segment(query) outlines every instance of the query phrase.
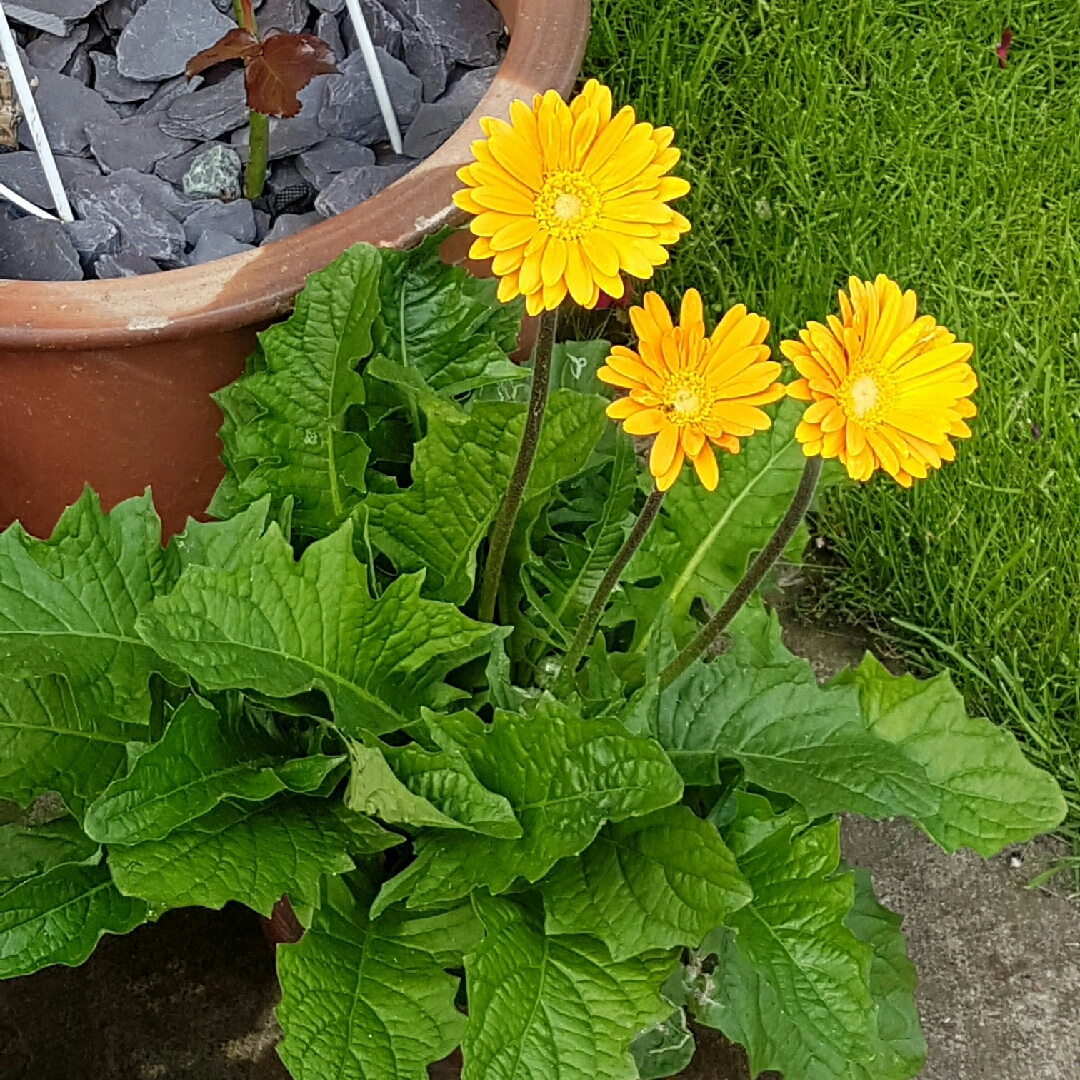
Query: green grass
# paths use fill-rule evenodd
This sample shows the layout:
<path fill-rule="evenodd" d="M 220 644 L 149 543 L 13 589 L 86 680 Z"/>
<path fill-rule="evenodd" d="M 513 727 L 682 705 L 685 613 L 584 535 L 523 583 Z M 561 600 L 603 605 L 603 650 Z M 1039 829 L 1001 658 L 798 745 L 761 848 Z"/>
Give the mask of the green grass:
<path fill-rule="evenodd" d="M 1055 769 L 1080 824 L 1080 359 L 1080 151 L 1080 5 L 1053 0 L 999 4 L 960 0 L 596 0 L 587 67 L 651 122 L 673 124 L 692 192 L 679 206 L 694 224 L 657 283 L 669 300 L 690 285 L 700 288 L 713 315 L 740 300 L 769 317 L 781 337 L 835 309 L 835 290 L 853 273 L 867 278 L 883 271 L 917 292 L 922 307 L 975 347 L 979 416 L 955 463 L 907 493 L 881 477 L 865 487 L 846 486 L 829 498 L 818 523 L 843 560 L 819 603 L 831 617 L 858 618 L 896 640 L 916 668 L 951 667 L 974 709 L 1015 728 L 1036 760 Z M 1015 34 L 1007 69 L 999 69 L 993 49 L 1006 23 Z"/>

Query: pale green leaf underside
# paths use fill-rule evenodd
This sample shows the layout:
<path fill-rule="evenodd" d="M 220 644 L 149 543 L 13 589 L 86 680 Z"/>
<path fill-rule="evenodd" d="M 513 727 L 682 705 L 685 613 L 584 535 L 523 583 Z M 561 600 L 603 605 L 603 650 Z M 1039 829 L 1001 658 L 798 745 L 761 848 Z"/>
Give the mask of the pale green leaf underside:
<path fill-rule="evenodd" d="M 277 900 L 286 892 L 297 906 L 316 903 L 321 874 L 339 874 L 354 868 L 350 854 L 369 854 L 400 843 L 402 838 L 383 830 L 369 820 L 321 800 L 282 796 L 265 803 L 222 802 L 206 815 L 171 832 L 165 839 L 109 849 L 109 860 L 117 887 L 126 894 L 168 907 L 201 906 L 217 909 L 234 899 L 269 917 Z"/>
<path fill-rule="evenodd" d="M 43 791 L 58 791 L 73 814 L 81 820 L 87 806 L 119 775 L 127 762 L 127 743 L 147 738 L 150 729 L 145 725 L 120 722 L 95 711 L 91 701 L 77 699 L 63 678 L 54 677 L 19 681 L 0 679 L 0 795 L 24 806 Z"/>
<path fill-rule="evenodd" d="M 603 940 L 616 961 L 653 948 L 697 947 L 709 931 L 724 922 L 733 911 L 751 901 L 751 890 L 739 871 L 734 858 L 711 824 L 699 818 L 687 807 L 678 804 L 648 815 L 606 825 L 592 844 L 579 857 L 560 861 L 540 884 L 546 915 L 545 928 L 548 934 L 589 933 Z"/>
<path fill-rule="evenodd" d="M 637 1036 L 630 1047 L 637 1067 L 639 1080 L 659 1080 L 679 1074 L 690 1064 L 696 1049 L 694 1037 L 688 1026 L 684 1009 L 679 1008 L 663 1021 L 650 1026 Z"/>
<path fill-rule="evenodd" d="M 88 957 L 103 934 L 125 934 L 146 920 L 147 908 L 142 901 L 121 895 L 111 881 L 108 867 L 102 863 L 92 866 L 68 863 L 39 876 L 32 877 L 0 894 L 0 978 L 9 978 L 30 973 L 53 964 L 76 966 Z"/>
<path fill-rule="evenodd" d="M 278 971 L 283 997 L 276 1013 L 285 1035 L 277 1051 L 295 1080 L 427 1080 L 426 1065 L 447 1055 L 460 1042 L 466 1018 L 453 1007 L 458 980 L 442 970 L 446 958 L 427 946 L 431 930 L 416 932 L 418 920 L 391 911 L 371 922 L 366 913 L 366 902 L 359 902 L 344 880 L 326 879 L 323 900 L 312 925 L 298 944 L 278 947 Z"/>
<path fill-rule="evenodd" d="M 619 962 L 612 961 L 603 944 L 587 936 L 545 936 L 538 907 L 506 898 L 493 898 L 477 893 L 473 901 L 488 934 L 474 952 L 464 958 L 470 1002 L 469 1025 L 462 1045 L 464 1064 L 461 1080 L 633 1080 L 638 1074 L 628 1046 L 641 1029 L 668 1016 L 670 1008 L 658 991 L 676 961 L 675 952 L 653 951 Z"/>
<path fill-rule="evenodd" d="M 43 874 L 69 863 L 90 864 L 98 859 L 99 845 L 87 837 L 73 818 L 65 817 L 51 822 L 35 826 L 12 823 L 0 826 L 0 892 L 5 891 L 21 880 Z"/>
<path fill-rule="evenodd" d="M 327 694 L 337 723 L 348 733 L 393 731 L 417 718 L 422 704 L 438 704 L 450 691 L 440 680 L 449 669 L 489 649 L 494 629 L 467 618 L 450 605 L 420 598 L 422 574 L 399 578 L 377 600 L 370 597 L 365 570 L 353 554 L 352 525 L 347 521 L 335 534 L 308 547 L 298 564 L 275 522 L 249 550 L 234 571 L 189 565 L 171 594 L 159 600 L 139 621 L 140 632 L 157 650 L 185 668 L 206 689 L 249 688 L 273 698 L 287 698 L 316 688 Z"/>
<path fill-rule="evenodd" d="M 148 494 L 125 501 L 105 515 L 96 496 L 88 488 L 77 503 L 65 510 L 48 542 L 31 538 L 17 522 L 0 535 L 0 671 L 5 679 L 38 678 L 47 675 L 63 675 L 79 695 L 80 707 L 130 722 L 147 722 L 150 708 L 149 677 L 155 670 L 181 680 L 181 675 L 154 653 L 134 630 L 137 614 L 168 586 L 165 554 L 161 548 L 160 523 Z"/>

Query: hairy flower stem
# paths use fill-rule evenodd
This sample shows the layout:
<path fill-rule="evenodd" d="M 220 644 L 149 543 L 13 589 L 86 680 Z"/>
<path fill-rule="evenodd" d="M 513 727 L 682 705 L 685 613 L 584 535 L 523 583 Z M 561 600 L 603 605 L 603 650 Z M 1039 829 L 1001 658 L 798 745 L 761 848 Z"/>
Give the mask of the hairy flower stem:
<path fill-rule="evenodd" d="M 766 545 L 755 559 L 733 591 L 701 631 L 660 674 L 660 688 L 665 689 L 695 661 L 708 650 L 761 583 L 767 573 L 783 553 L 806 514 L 815 492 L 822 468 L 822 457 L 815 456 L 808 458 L 797 490 L 783 518 Z"/>
<path fill-rule="evenodd" d="M 558 316 L 557 310 L 543 312 L 540 318 L 538 338 L 534 353 L 532 387 L 523 435 L 511 479 L 491 532 L 488 556 L 483 573 L 478 613 L 478 619 L 483 622 L 492 622 L 504 562 L 537 448 L 547 400 L 552 355 Z"/>
<path fill-rule="evenodd" d="M 659 511 L 664 498 L 665 492 L 654 489 L 649 496 L 629 535 L 599 584 L 581 621 L 564 659 L 556 680 L 556 687 L 572 679 L 576 669 L 588 646 L 598 625 L 607 602 L 621 575 L 648 532 Z"/>

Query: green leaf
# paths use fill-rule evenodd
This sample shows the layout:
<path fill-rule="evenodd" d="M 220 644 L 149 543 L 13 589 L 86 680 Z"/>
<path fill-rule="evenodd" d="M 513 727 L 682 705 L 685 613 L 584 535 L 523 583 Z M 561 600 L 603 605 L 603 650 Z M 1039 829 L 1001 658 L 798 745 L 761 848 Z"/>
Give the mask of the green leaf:
<path fill-rule="evenodd" d="M 276 1014 L 285 1034 L 277 1052 L 295 1080 L 427 1080 L 427 1065 L 446 1056 L 459 1043 L 466 1019 L 453 1007 L 459 980 L 442 970 L 447 959 L 429 926 L 417 932 L 418 924 L 428 922 L 393 910 L 372 921 L 366 913 L 370 896 L 357 897 L 342 879 L 324 879 L 322 902 L 310 928 L 298 944 L 278 947 L 277 964 L 283 997 Z"/>
<path fill-rule="evenodd" d="M 398 578 L 377 600 L 370 597 L 365 569 L 353 555 L 352 524 L 347 521 L 335 534 L 308 547 L 298 564 L 275 522 L 248 550 L 234 571 L 194 565 L 187 567 L 172 593 L 158 600 L 139 621 L 140 632 L 154 648 L 187 670 L 206 689 L 249 688 L 273 698 L 287 698 L 316 688 L 326 694 L 339 726 L 347 733 L 392 731 L 418 718 L 421 705 L 441 706 L 455 695 L 441 680 L 447 671 L 488 650 L 499 629 L 473 622 L 450 605 L 421 599 L 422 574 Z"/>
<path fill-rule="evenodd" d="M 16 522 L 0 536 L 0 669 L 6 679 L 38 678 L 45 675 L 63 675 L 79 696 L 81 707 L 128 721 L 148 722 L 150 707 L 149 677 L 155 671 L 182 682 L 183 676 L 161 660 L 135 632 L 136 614 L 167 588 L 165 556 L 161 548 L 160 523 L 149 494 L 120 503 L 109 515 L 102 512 L 98 497 L 87 488 L 77 503 L 65 510 L 48 542 L 36 540 Z"/>
<path fill-rule="evenodd" d="M 92 701 L 77 698 L 63 678 L 53 677 L 15 682 L 0 678 L 0 795 L 24 806 L 45 791 L 58 791 L 70 811 L 81 820 L 89 803 L 105 790 L 127 763 L 127 743 L 148 738 L 150 728 L 143 724 L 123 723 L 95 711 Z"/>
<path fill-rule="evenodd" d="M 853 904 L 854 882 L 851 874 L 839 874 L 839 822 L 804 829 L 790 813 L 761 828 L 760 821 L 752 831 L 740 828 L 738 821 L 725 835 L 753 892 L 753 900 L 727 920 L 736 933 L 736 947 L 751 968 L 772 990 L 783 1013 L 832 1052 L 849 1061 L 869 1061 L 873 1053 L 873 1010 L 869 987 L 871 950 L 857 939 L 843 923 Z M 759 808 L 764 800 L 739 795 L 744 804 Z"/>
<path fill-rule="evenodd" d="M 628 522 L 637 485 L 639 467 L 631 440 L 619 428 L 607 496 L 596 521 L 586 529 L 583 540 L 567 538 L 560 543 L 564 560 L 533 559 L 526 569 L 535 582 L 547 591 L 542 601 L 537 597 L 535 603 L 548 628 L 568 644 L 570 639 L 602 579 L 624 542 L 630 527 Z"/>
<path fill-rule="evenodd" d="M 373 542 L 389 556 L 400 573 L 428 569 L 427 594 L 462 605 L 473 590 L 476 551 L 494 519 L 509 482 L 524 425 L 525 410 L 521 405 L 477 402 L 468 415 L 447 402 L 428 400 L 423 404 L 428 423 L 427 434 L 416 446 L 412 467 L 413 484 L 402 492 L 386 495 L 372 494 L 366 499 Z M 525 494 L 527 502 L 547 492 L 559 480 L 581 468 L 604 428 L 603 399 L 559 390 L 549 397 L 537 452 Z"/>
<path fill-rule="evenodd" d="M 470 830 L 497 837 L 515 838 L 522 835 L 522 829 L 506 799 L 484 788 L 477 780 L 463 755 L 453 748 L 430 752 L 415 743 L 393 748 L 370 736 L 364 743 L 350 742 L 352 770 L 344 801 L 351 810 L 373 816 L 390 823 Z"/>
<path fill-rule="evenodd" d="M 205 523 L 188 518 L 184 531 L 171 537 L 166 550 L 166 557 L 170 564 L 170 580 L 174 582 L 188 565 L 204 565 L 232 571 L 242 562 L 247 549 L 259 539 L 265 530 L 271 502 L 268 494 L 225 521 Z"/>
<path fill-rule="evenodd" d="M 0 894 L 0 979 L 25 975 L 54 964 L 77 966 L 87 958 L 103 934 L 126 934 L 147 919 L 147 907 L 142 901 L 122 896 L 111 881 L 108 867 L 102 863 L 87 866 L 72 862 L 56 867 L 41 875 L 29 878 Z"/>
<path fill-rule="evenodd" d="M 126 895 L 139 897 L 157 905 L 220 908 L 230 900 L 237 900 L 268 917 L 280 896 L 288 893 L 295 906 L 317 903 L 319 876 L 346 872 L 355 866 L 349 854 L 370 854 L 400 843 L 403 838 L 382 829 L 368 819 L 318 799 L 281 796 L 264 803 L 222 802 L 206 815 L 174 830 L 165 839 L 109 849 L 109 861 L 117 887 Z"/>
<path fill-rule="evenodd" d="M 73 818 L 67 817 L 36 826 L 13 823 L 0 826 L 0 894 L 10 888 L 15 882 L 47 873 L 56 868 L 71 863 L 85 864 L 98 861 L 100 848 L 98 844 L 88 838 Z"/>
<path fill-rule="evenodd" d="M 293 524 L 301 534 L 318 537 L 330 533 L 362 498 L 368 449 L 362 438 L 346 429 L 346 414 L 350 406 L 364 402 L 363 381 L 354 368 L 372 349 L 372 324 L 379 310 L 380 252 L 366 244 L 350 248 L 324 270 L 310 276 L 290 318 L 260 334 L 260 367 L 213 395 L 226 417 L 221 433 L 228 476 L 211 503 L 210 514 L 227 518 L 269 493 L 276 507 L 287 494 L 295 498 Z"/>
<path fill-rule="evenodd" d="M 173 830 L 202 816 L 228 796 L 255 801 L 264 800 L 284 790 L 287 785 L 274 769 L 287 763 L 290 756 L 287 748 L 251 722 L 241 709 L 222 717 L 210 703 L 193 696 L 185 700 L 175 713 L 161 740 L 137 756 L 127 776 L 114 781 L 88 809 L 83 826 L 91 837 L 104 844 L 130 844 L 163 838 Z M 299 778 L 316 788 L 326 774 L 325 763 L 319 776 Z"/>
<path fill-rule="evenodd" d="M 875 904 L 866 871 L 856 871 L 854 904 L 844 921 L 858 939 L 871 947 L 870 988 L 874 1003 L 874 1036 L 867 1062 L 851 1062 L 824 1044 L 780 1007 L 776 994 L 743 957 L 731 930 L 722 929 L 710 937 L 706 949 L 716 954 L 717 964 L 713 973 L 690 978 L 685 999 L 699 1023 L 716 1028 L 747 1049 L 753 1075 L 772 1069 L 793 1080 L 909 1080 L 921 1071 L 926 1053 L 914 1001 L 915 971 L 907 957 L 898 917 Z"/>
<path fill-rule="evenodd" d="M 673 967 L 677 953 L 654 951 L 619 962 L 612 961 L 602 943 L 585 936 L 545 936 L 538 905 L 476 894 L 473 902 L 488 934 L 465 962 L 469 999 L 469 1023 L 462 1046 L 464 1065 L 461 1080 L 520 1080 L 523 1076 L 564 1080 L 632 1080 L 638 1075 L 629 1047 L 637 1031 L 668 1016 L 671 1006 L 660 997 L 659 988 Z"/>
<path fill-rule="evenodd" d="M 479 886 L 502 893 L 520 877 L 535 883 L 561 858 L 578 854 L 592 842 L 603 823 L 645 814 L 678 801 L 683 787 L 662 749 L 654 741 L 629 735 L 619 722 L 608 720 L 583 721 L 550 697 L 544 697 L 530 717 L 497 711 L 490 726 L 468 712 L 441 719 L 435 736 L 445 745 L 453 744 L 466 759 L 479 783 L 506 798 L 524 830 L 520 839 L 502 839 L 457 831 L 423 835 L 416 841 L 416 861 L 384 886 L 374 910 L 407 895 L 410 907 L 430 906 L 458 899 Z"/>
<path fill-rule="evenodd" d="M 686 475 L 667 494 L 660 516 L 653 525 L 623 578 L 629 583 L 660 575 L 660 584 L 649 588 L 626 588 L 637 624 L 633 648 L 644 651 L 661 620 L 669 619 L 679 641 L 694 634 L 697 625 L 690 615 L 692 601 L 699 598 L 718 608 L 744 572 L 751 554 L 764 546 L 789 505 L 803 472 L 805 459 L 793 435 L 803 410 L 799 404 L 788 400 L 773 410 L 773 427 L 743 442 L 739 455 L 720 454 L 720 483 L 713 493 Z"/>
<path fill-rule="evenodd" d="M 578 341 L 567 341 L 556 343 L 552 353 L 549 385 L 551 390 L 562 389 L 574 390 L 584 394 L 600 394 L 606 397 L 610 392 L 608 387 L 596 378 L 596 371 L 603 364 L 610 352 L 610 343 L 601 339 Z M 529 383 L 504 383 L 486 388 L 479 396 L 487 400 L 494 400 L 527 402 L 530 395 Z"/>
<path fill-rule="evenodd" d="M 509 362 L 507 354 L 515 349 L 522 317 L 522 303 L 500 304 L 496 297 L 497 283 L 494 279 L 480 280 L 442 262 L 438 253 L 446 233 L 439 233 L 410 251 L 383 250 L 379 290 L 382 310 L 373 330 L 377 349 L 390 360 L 418 373 L 431 388 L 447 396 L 515 377 L 519 370 Z"/>
<path fill-rule="evenodd" d="M 963 699 L 945 672 L 923 682 L 909 675 L 894 677 L 869 653 L 857 669 L 840 673 L 833 685 L 857 688 L 865 726 L 878 738 L 898 748 L 906 757 L 922 766 L 938 800 L 936 812 L 919 817 L 916 822 L 949 853 L 964 845 L 988 858 L 1009 844 L 1024 841 L 1060 825 L 1068 809 L 1056 780 L 1027 760 L 1012 733 L 983 718 L 968 718 Z"/>
<path fill-rule="evenodd" d="M 687 806 L 679 805 L 606 826 L 580 857 L 560 861 L 541 884 L 548 934 L 589 933 L 603 940 L 615 961 L 655 948 L 697 947 L 709 931 L 726 921 L 731 913 L 751 900 L 751 892 L 732 855 L 712 825 L 696 816 Z"/>
<path fill-rule="evenodd" d="M 685 1011 L 680 1007 L 663 1021 L 655 1024 L 639 1034 L 630 1047 L 637 1067 L 639 1080 L 660 1080 L 680 1073 L 690 1064 L 696 1049 L 694 1037 L 687 1024 Z"/>

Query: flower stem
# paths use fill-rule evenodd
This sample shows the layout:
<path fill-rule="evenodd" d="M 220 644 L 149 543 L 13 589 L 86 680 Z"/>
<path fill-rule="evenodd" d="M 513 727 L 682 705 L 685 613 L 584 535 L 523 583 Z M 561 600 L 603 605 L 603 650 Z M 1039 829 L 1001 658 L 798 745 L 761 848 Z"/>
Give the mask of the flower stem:
<path fill-rule="evenodd" d="M 269 117 L 253 109 L 249 113 L 249 160 L 246 167 L 245 178 L 245 195 L 250 200 L 256 200 L 262 193 L 267 170 L 269 135 Z"/>
<path fill-rule="evenodd" d="M 487 560 L 483 573 L 478 613 L 478 619 L 483 622 L 493 622 L 496 600 L 504 562 L 537 448 L 545 410 L 558 314 L 557 310 L 542 312 L 534 356 L 531 394 L 522 439 L 509 485 L 492 529 Z"/>
<path fill-rule="evenodd" d="M 650 494 L 630 533 L 596 589 L 563 661 L 555 684 L 572 679 L 575 671 L 591 640 L 602 615 L 607 602 L 621 575 L 648 532 L 659 511 L 666 493 L 655 489 Z"/>
<path fill-rule="evenodd" d="M 720 608 L 698 634 L 660 674 L 660 688 L 665 689 L 711 646 L 746 602 L 787 547 L 808 509 L 814 494 L 822 468 L 822 457 L 816 456 L 808 458 L 797 490 L 783 518 L 770 539 Z"/>

